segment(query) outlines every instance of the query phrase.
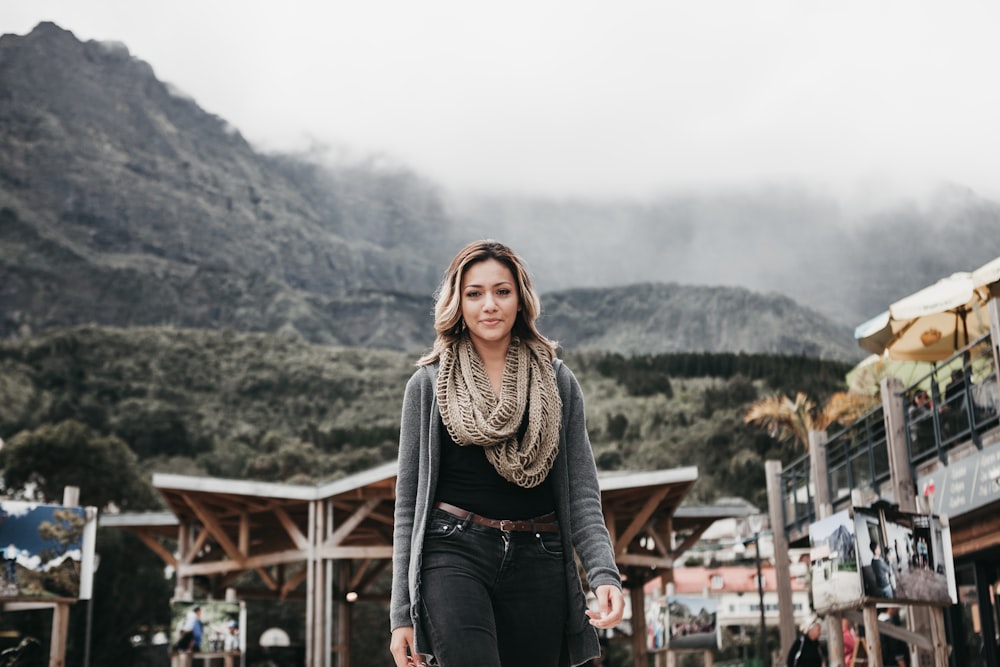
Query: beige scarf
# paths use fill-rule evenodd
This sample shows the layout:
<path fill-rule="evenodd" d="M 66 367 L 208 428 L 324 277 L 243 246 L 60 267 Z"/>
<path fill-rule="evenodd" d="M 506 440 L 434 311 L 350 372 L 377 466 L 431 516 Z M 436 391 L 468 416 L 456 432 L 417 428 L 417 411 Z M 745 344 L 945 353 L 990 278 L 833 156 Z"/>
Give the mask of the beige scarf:
<path fill-rule="evenodd" d="M 489 461 L 503 478 L 524 488 L 532 488 L 545 480 L 558 452 L 561 415 L 561 402 L 552 365 L 542 347 L 524 343 L 516 337 L 512 338 L 507 354 L 499 400 L 495 395 L 485 367 L 466 334 L 441 354 L 437 385 L 437 397 L 444 423 L 450 435 L 459 445 L 482 445 Z M 526 432 L 519 443 L 517 437 L 526 409 L 528 415 Z"/>

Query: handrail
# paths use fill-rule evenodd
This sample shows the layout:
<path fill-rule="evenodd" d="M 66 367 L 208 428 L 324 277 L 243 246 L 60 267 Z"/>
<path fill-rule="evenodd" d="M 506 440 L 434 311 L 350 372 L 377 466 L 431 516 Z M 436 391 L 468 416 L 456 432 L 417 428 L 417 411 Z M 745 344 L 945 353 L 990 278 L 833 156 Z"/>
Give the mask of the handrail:
<path fill-rule="evenodd" d="M 915 474 L 917 466 L 936 456 L 946 465 L 950 451 L 968 441 L 981 448 L 983 432 L 1000 426 L 1000 387 L 992 353 L 990 333 L 986 333 L 898 393 L 893 399 L 902 402 L 906 443 L 911 474 Z M 854 489 L 873 490 L 877 495 L 890 478 L 888 435 L 885 422 L 886 405 L 880 405 L 829 437 L 824 448 L 828 486 L 834 511 L 848 507 Z M 816 519 L 810 475 L 810 453 L 806 452 L 782 470 L 780 487 L 785 532 L 802 531 Z M 933 406 L 925 412 L 910 409 L 914 397 L 923 385 L 929 388 Z M 943 371 L 949 371 L 955 365 L 960 374 L 955 376 L 955 384 L 948 383 L 943 390 L 937 376 Z"/>

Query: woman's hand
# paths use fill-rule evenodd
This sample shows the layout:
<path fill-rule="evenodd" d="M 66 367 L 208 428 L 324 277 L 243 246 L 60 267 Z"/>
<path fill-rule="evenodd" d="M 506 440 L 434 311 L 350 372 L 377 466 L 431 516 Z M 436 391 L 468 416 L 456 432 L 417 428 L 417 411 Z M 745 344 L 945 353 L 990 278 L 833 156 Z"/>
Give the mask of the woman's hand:
<path fill-rule="evenodd" d="M 401 626 L 392 631 L 390 646 L 390 653 L 392 654 L 396 667 L 407 667 L 408 665 L 421 664 L 423 663 L 415 661 L 411 662 L 408 660 L 411 655 L 415 655 L 414 650 L 414 631 L 412 626 Z"/>
<path fill-rule="evenodd" d="M 612 627 L 620 623 L 624 610 L 624 598 L 621 590 L 615 586 L 609 585 L 601 585 L 594 591 L 598 602 L 599 611 L 595 612 L 589 609 L 586 612 L 592 626 L 603 629 Z"/>

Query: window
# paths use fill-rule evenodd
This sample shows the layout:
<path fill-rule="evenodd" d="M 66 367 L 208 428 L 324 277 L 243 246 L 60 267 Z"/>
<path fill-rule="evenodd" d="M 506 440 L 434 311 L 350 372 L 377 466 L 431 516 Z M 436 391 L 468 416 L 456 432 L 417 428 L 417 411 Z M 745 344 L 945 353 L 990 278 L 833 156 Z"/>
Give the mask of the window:
<path fill-rule="evenodd" d="M 722 575 L 715 574 L 710 577 L 710 585 L 713 590 L 722 590 L 724 586 L 724 579 Z"/>

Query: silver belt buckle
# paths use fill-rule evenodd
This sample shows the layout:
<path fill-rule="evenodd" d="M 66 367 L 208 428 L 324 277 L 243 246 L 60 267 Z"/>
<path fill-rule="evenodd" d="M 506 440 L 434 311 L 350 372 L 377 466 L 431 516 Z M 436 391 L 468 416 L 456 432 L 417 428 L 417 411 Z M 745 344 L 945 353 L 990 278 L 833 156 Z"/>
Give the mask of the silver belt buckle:
<path fill-rule="evenodd" d="M 500 520 L 500 531 L 507 533 L 511 532 L 513 525 L 515 522 L 511 520 Z"/>

